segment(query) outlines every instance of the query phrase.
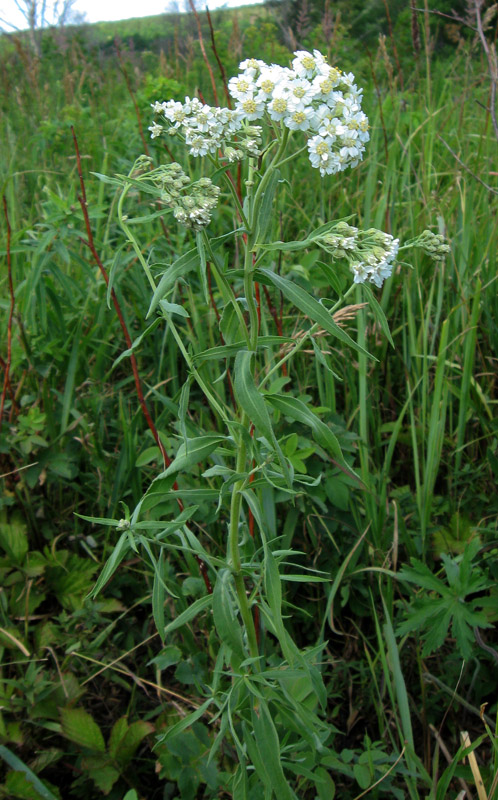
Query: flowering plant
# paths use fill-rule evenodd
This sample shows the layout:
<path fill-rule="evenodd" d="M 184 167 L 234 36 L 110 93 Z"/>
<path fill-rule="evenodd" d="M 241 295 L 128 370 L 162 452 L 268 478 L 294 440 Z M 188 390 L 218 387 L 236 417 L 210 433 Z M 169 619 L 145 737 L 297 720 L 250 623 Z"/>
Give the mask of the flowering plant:
<path fill-rule="evenodd" d="M 188 373 L 178 400 L 178 448 L 130 515 L 114 525 L 122 533 L 94 591 L 98 592 L 131 548 L 142 551 L 154 569 L 153 612 L 162 639 L 209 609 L 218 643 L 211 683 L 202 687 L 207 699 L 197 710 L 168 729 L 162 740 L 169 740 L 208 712 L 216 732 L 211 757 L 226 739 L 238 755 L 238 766 L 226 780 L 234 798 L 262 797 L 297 798 L 292 784 L 296 773 L 323 796 L 329 786 L 326 769 L 334 755 L 327 744 L 334 729 L 323 721 L 326 694 L 318 659 L 324 647 L 323 635 L 315 646 L 300 651 L 284 622 L 284 580 L 326 582 L 328 577 L 295 565 L 298 554 L 282 544 L 273 504 L 302 496 L 322 478 L 309 476 L 278 434 L 279 417 L 309 429 L 319 456 L 332 459 L 340 470 L 354 476 L 350 456 L 343 455 L 343 433 L 320 418 L 319 412 L 289 392 L 266 388 L 271 378 L 286 376 L 289 363 L 309 340 L 319 360 L 324 358 L 315 340 L 319 334 L 328 336 L 368 357 L 364 347 L 337 323 L 351 292 L 362 292 L 383 330 L 390 334 L 382 309 L 365 281 L 379 287 L 389 277 L 400 248 L 394 236 L 375 229 L 360 230 L 345 220 L 325 222 L 299 241 L 272 241 L 272 208 L 281 183 L 282 168 L 296 157 L 289 142 L 296 135 L 308 137 L 301 149 L 324 178 L 360 163 L 368 140 L 368 120 L 361 108 L 362 91 L 355 85 L 353 75 L 331 67 L 317 50 L 296 52 L 290 69 L 248 58 L 227 85 L 235 108 L 213 108 L 198 100 L 156 102 L 153 107 L 162 120 L 150 126 L 153 139 L 167 132 L 185 143 L 191 156 L 208 158 L 232 199 L 239 226 L 217 238 L 209 235 L 212 216 L 223 194 L 210 177 L 192 180 L 177 162 L 151 169 L 151 160 L 141 155 L 128 175 L 109 180 L 119 186 L 119 221 L 153 289 L 148 316 L 160 314 L 184 359 Z M 148 193 L 159 207 L 149 219 L 172 212 L 175 220 L 195 234 L 195 245 L 171 264 L 153 265 L 145 256 L 135 228 L 123 207 L 132 187 Z M 351 285 L 336 284 L 337 302 L 326 303 L 274 269 L 274 254 L 301 250 L 320 247 L 339 268 L 346 263 Z M 222 336 L 221 344 L 207 349 L 182 325 L 190 310 L 175 295 L 178 280 L 188 281 L 195 270 L 207 304 L 214 303 L 210 280 L 213 275 L 217 290 L 216 311 Z M 166 623 L 164 606 L 167 581 L 164 551 L 184 553 L 192 570 L 194 555 L 206 592 Z M 298 338 L 269 334 L 260 299 L 259 284 L 278 290 L 308 321 Z M 202 473 L 211 486 L 201 499 L 210 498 L 209 521 L 226 531 L 226 554 L 212 553 L 192 525 L 206 513 L 190 499 L 199 496 L 181 477 L 209 458 L 215 463 Z M 215 419 L 215 432 L 187 422 L 191 384 L 196 384 Z M 420 242 L 433 255 L 441 255 L 442 241 L 427 231 Z M 229 170 L 234 163 L 244 171 L 245 196 Z M 333 284 L 335 272 L 329 263 L 318 262 Z M 206 365 L 220 364 L 215 381 Z M 243 252 L 242 264 L 235 262 L 237 252 Z"/>

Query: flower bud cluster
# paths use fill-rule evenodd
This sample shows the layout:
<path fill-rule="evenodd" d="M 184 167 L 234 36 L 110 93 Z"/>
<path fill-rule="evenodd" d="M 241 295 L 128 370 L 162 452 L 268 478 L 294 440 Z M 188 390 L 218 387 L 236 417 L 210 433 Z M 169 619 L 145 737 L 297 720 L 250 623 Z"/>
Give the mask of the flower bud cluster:
<path fill-rule="evenodd" d="M 179 223 L 198 232 L 209 224 L 213 210 L 217 205 L 220 192 L 219 187 L 213 184 L 210 178 L 204 177 L 193 183 L 178 163 L 174 162 L 156 169 L 151 175 L 154 184 L 161 189 L 160 199 L 166 205 L 173 209 L 173 215 Z"/>
<path fill-rule="evenodd" d="M 346 259 L 349 263 L 350 269 L 353 274 L 355 283 L 363 283 L 368 281 L 381 288 L 384 280 L 391 276 L 393 265 L 398 253 L 399 245 L 399 240 L 377 229 L 371 228 L 365 231 L 359 229 L 344 222 L 339 222 L 326 234 L 317 239 L 317 243 L 335 258 L 340 259 Z"/>
<path fill-rule="evenodd" d="M 355 85 L 353 73 L 346 74 L 327 64 L 326 59 L 317 49 L 312 54 L 306 51 L 295 51 L 291 69 L 267 63 L 257 59 L 247 59 L 240 64 L 238 75 L 230 79 L 228 84 L 229 92 L 236 102 L 235 110 L 207 106 L 196 98 L 186 97 L 184 103 L 172 100 L 152 104 L 154 111 L 166 119 L 170 133 L 181 133 L 193 156 L 203 156 L 217 153 L 221 148 L 227 161 L 238 161 L 248 156 L 260 155 L 261 129 L 249 124 L 264 117 L 289 129 L 303 131 L 308 137 L 308 151 L 312 166 L 319 169 L 322 176 L 339 172 L 358 164 L 362 157 L 369 137 L 367 116 L 361 110 L 362 90 Z M 152 138 L 160 136 L 166 128 L 156 121 L 149 128 Z"/>
<path fill-rule="evenodd" d="M 450 248 L 441 234 L 435 234 L 427 229 L 422 232 L 413 245 L 422 249 L 432 258 L 436 261 L 443 261 L 447 253 L 450 252 Z"/>

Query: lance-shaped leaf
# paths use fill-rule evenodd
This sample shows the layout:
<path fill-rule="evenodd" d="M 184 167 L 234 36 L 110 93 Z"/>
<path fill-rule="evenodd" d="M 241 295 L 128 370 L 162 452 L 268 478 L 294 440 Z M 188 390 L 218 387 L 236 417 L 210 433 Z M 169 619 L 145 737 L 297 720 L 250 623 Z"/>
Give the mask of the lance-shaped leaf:
<path fill-rule="evenodd" d="M 189 605 L 189 607 L 164 627 L 164 636 L 181 627 L 185 624 L 193 619 L 203 610 L 207 607 L 212 604 L 212 595 L 209 594 L 199 598 Z"/>
<path fill-rule="evenodd" d="M 289 487 L 292 485 L 292 477 L 287 463 L 284 457 L 273 430 L 267 406 L 263 397 L 256 387 L 251 367 L 251 363 L 254 352 L 245 350 L 238 353 L 235 362 L 234 390 L 238 402 L 256 428 L 268 441 L 273 447 L 279 459 L 285 479 Z"/>
<path fill-rule="evenodd" d="M 371 288 L 365 282 L 362 286 L 362 290 L 367 297 L 369 304 L 376 319 L 391 345 L 394 347 L 394 343 L 390 332 L 389 327 L 384 311 L 375 297 Z"/>
<path fill-rule="evenodd" d="M 164 478 L 179 471 L 187 469 L 197 464 L 212 453 L 226 437 L 219 435 L 206 435 L 190 439 L 181 443 L 175 458 L 166 470 L 159 475 L 157 479 Z"/>
<path fill-rule="evenodd" d="M 280 176 L 280 171 L 277 169 L 272 173 L 263 195 L 257 222 L 257 227 L 256 239 L 259 245 L 265 241 L 269 226 L 272 219 L 272 206 Z"/>
<path fill-rule="evenodd" d="M 96 597 L 103 587 L 114 573 L 128 552 L 131 548 L 129 532 L 123 532 L 116 545 L 111 555 L 107 561 L 99 577 L 95 586 L 90 593 L 90 597 Z"/>
<path fill-rule="evenodd" d="M 341 328 L 335 322 L 332 316 L 325 307 L 299 285 L 275 273 L 270 270 L 262 268 L 256 271 L 256 276 L 260 275 L 270 280 L 273 285 L 281 291 L 287 299 L 291 302 L 313 321 L 326 331 L 354 349 L 372 358 L 375 358 L 358 344 Z"/>
<path fill-rule="evenodd" d="M 300 400 L 291 396 L 275 395 L 266 395 L 267 399 L 269 403 L 283 414 L 311 428 L 313 436 L 319 445 L 329 452 L 336 461 L 353 475 L 358 477 L 347 463 L 344 458 L 338 439 L 329 427 L 321 420 L 317 416 L 313 411 Z"/>
<path fill-rule="evenodd" d="M 262 700 L 258 712 L 253 711 L 252 720 L 256 746 L 265 768 L 265 773 L 271 785 L 276 797 L 280 800 L 296 800 L 296 796 L 290 787 L 286 779 L 281 765 L 282 755 L 278 735 L 267 702 Z"/>
<path fill-rule="evenodd" d="M 236 607 L 232 596 L 231 587 L 233 580 L 229 569 L 221 569 L 218 573 L 213 595 L 213 616 L 216 629 L 221 640 L 238 656 L 243 660 L 246 656 L 243 645 L 242 636 L 242 630 L 237 618 L 236 611 Z"/>
<path fill-rule="evenodd" d="M 196 248 L 189 251 L 182 256 L 171 266 L 167 268 L 162 277 L 154 292 L 146 317 L 147 319 L 152 314 L 169 290 L 173 287 L 177 280 L 195 267 L 199 261 L 199 255 Z"/>

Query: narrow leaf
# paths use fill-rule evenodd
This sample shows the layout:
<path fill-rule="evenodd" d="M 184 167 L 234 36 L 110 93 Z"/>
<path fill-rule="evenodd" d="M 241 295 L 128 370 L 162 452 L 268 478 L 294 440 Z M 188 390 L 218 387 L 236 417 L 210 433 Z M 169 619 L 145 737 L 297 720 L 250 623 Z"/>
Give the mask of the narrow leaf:
<path fill-rule="evenodd" d="M 242 638 L 242 630 L 236 616 L 235 607 L 230 589 L 233 580 L 229 569 L 221 569 L 218 573 L 213 595 L 213 616 L 215 625 L 220 639 L 237 655 L 242 659 L 246 656 L 243 645 Z"/>
<path fill-rule="evenodd" d="M 164 632 L 165 635 L 170 633 L 193 619 L 198 614 L 212 603 L 212 595 L 209 594 L 195 600 L 185 611 L 180 614 L 165 627 Z"/>
<path fill-rule="evenodd" d="M 260 273 L 268 278 L 284 295 L 284 296 L 312 320 L 329 333 L 337 338 L 344 343 L 356 350 L 372 358 L 375 358 L 358 344 L 341 328 L 334 321 L 332 316 L 325 307 L 299 285 L 285 278 L 270 270 L 261 268 L 256 272 L 256 276 Z"/>
<path fill-rule="evenodd" d="M 238 353 L 236 358 L 234 371 L 235 375 L 234 384 L 235 394 L 238 402 L 258 431 L 264 435 L 276 452 L 280 462 L 284 476 L 289 487 L 292 485 L 292 478 L 286 461 L 273 431 L 270 418 L 265 400 L 256 387 L 251 367 L 252 358 L 254 354 L 250 351 L 245 350 Z"/>
<path fill-rule="evenodd" d="M 225 436 L 209 434 L 192 439 L 188 439 L 181 443 L 175 458 L 168 468 L 157 477 L 157 479 L 164 478 L 179 471 L 188 469 L 208 457 L 226 438 Z"/>
<path fill-rule="evenodd" d="M 128 533 L 124 532 L 119 539 L 111 555 L 107 561 L 94 587 L 90 593 L 90 597 L 96 597 L 96 596 L 114 573 L 119 565 L 122 561 L 130 548 L 130 543 Z"/>
<path fill-rule="evenodd" d="M 300 400 L 289 395 L 273 395 L 265 395 L 269 403 L 283 414 L 311 428 L 314 439 L 340 464 L 350 473 L 356 477 L 358 477 L 347 463 L 344 458 L 338 439 L 329 427 L 307 406 Z"/>
<path fill-rule="evenodd" d="M 199 256 L 196 249 L 187 252 L 165 271 L 154 293 L 147 313 L 146 318 L 150 317 L 166 294 L 173 287 L 177 280 L 195 267 L 199 260 Z"/>

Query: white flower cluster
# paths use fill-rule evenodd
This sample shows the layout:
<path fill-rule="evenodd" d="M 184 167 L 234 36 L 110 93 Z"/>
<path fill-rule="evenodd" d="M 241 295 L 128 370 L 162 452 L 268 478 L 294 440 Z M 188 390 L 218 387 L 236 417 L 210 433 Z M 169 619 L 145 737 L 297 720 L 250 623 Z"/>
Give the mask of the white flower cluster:
<path fill-rule="evenodd" d="M 340 222 L 326 234 L 317 239 L 317 243 L 335 258 L 347 258 L 355 283 L 373 282 L 378 288 L 382 286 L 384 280 L 391 276 L 393 265 L 399 251 L 399 239 L 394 239 L 391 235 L 374 228 L 363 231 L 344 222 Z"/>
<path fill-rule="evenodd" d="M 163 166 L 149 173 L 148 177 L 161 191 L 160 198 L 163 203 L 173 209 L 173 216 L 183 225 L 196 231 L 201 230 L 210 222 L 212 212 L 218 202 L 220 190 L 209 178 L 205 177 L 193 183 L 178 163 L 174 162 Z"/>
<path fill-rule="evenodd" d="M 229 81 L 229 90 L 236 103 L 236 111 L 242 112 L 245 118 L 252 121 L 261 118 L 266 111 L 273 121 L 280 122 L 291 130 L 300 130 L 309 134 L 308 147 L 310 160 L 313 167 L 320 168 L 320 175 L 333 174 L 352 166 L 356 166 L 362 158 L 366 143 L 369 139 L 367 116 L 361 111 L 362 90 L 355 85 L 353 73 L 345 74 L 338 69 L 328 65 L 325 58 L 317 49 L 312 54 L 306 51 L 295 51 L 291 69 L 275 65 L 267 65 L 259 59 L 248 59 L 240 64 L 240 74 Z"/>
<path fill-rule="evenodd" d="M 237 161 L 248 156 L 260 156 L 261 128 L 249 124 L 268 115 L 273 122 L 281 123 L 290 130 L 299 130 L 307 133 L 309 155 L 312 166 L 319 169 L 322 176 L 339 172 L 350 166 L 356 166 L 362 158 L 369 137 L 367 116 L 361 110 L 362 90 L 355 85 L 353 73 L 344 74 L 338 69 L 328 65 L 325 58 L 317 49 L 312 54 L 306 51 L 295 51 L 291 69 L 269 64 L 257 59 L 247 59 L 241 63 L 239 75 L 230 79 L 228 84 L 229 92 L 236 102 L 235 110 L 208 106 L 195 98 L 186 97 L 184 103 L 172 100 L 152 104 L 153 110 L 167 120 L 169 133 L 182 133 L 192 155 L 199 156 L 216 153 L 221 149 L 227 161 Z M 160 136 L 165 129 L 163 125 L 155 122 L 149 128 L 152 138 Z"/>
<path fill-rule="evenodd" d="M 196 98 L 186 97 L 184 103 L 172 100 L 152 104 L 155 113 L 163 116 L 170 123 L 169 132 L 182 134 L 192 156 L 203 156 L 217 153 L 219 149 L 226 148 L 225 155 L 230 162 L 240 160 L 248 155 L 256 156 L 260 154 L 259 146 L 261 142 L 261 128 L 254 126 L 247 126 L 243 113 L 239 110 L 233 110 L 206 105 Z M 164 130 L 163 124 L 155 123 L 149 127 L 152 139 L 160 136 Z M 230 146 L 235 134 L 239 134 L 235 147 Z"/>

